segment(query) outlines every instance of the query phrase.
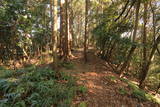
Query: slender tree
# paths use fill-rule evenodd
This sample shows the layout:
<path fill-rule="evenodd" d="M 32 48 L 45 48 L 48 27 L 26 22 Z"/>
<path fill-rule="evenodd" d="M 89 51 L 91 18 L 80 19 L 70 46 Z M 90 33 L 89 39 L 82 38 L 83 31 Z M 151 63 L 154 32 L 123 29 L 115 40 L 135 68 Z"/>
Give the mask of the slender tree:
<path fill-rule="evenodd" d="M 146 69 L 147 55 L 146 43 L 147 35 L 147 31 L 146 33 L 147 27 L 146 28 L 147 23 L 147 19 L 148 7 L 148 2 L 144 3 L 144 9 L 143 22 L 144 22 L 143 27 L 143 34 L 142 38 L 143 50 L 143 57 L 142 66 L 141 73 L 142 71 L 141 75 L 142 74 L 140 77 L 141 79 L 143 76 L 143 72 L 144 73 Z"/>
<path fill-rule="evenodd" d="M 129 62 L 136 48 L 136 45 L 134 44 L 136 39 L 137 32 L 139 19 L 139 12 L 140 8 L 141 0 L 138 0 L 136 4 L 136 12 L 135 17 L 134 30 L 132 40 L 133 44 L 130 50 L 128 56 L 127 54 L 127 59 L 125 61 L 122 65 L 121 69 L 120 70 L 120 76 L 124 75 L 123 74 L 123 71 L 126 69 L 127 65 Z"/>
<path fill-rule="evenodd" d="M 64 47 L 65 45 L 64 52 L 64 60 L 67 61 L 68 61 L 69 55 L 69 27 L 68 18 L 69 20 L 68 13 L 68 0 L 65 0 L 65 43 Z"/>
<path fill-rule="evenodd" d="M 160 34 L 156 39 L 155 26 L 153 26 L 153 36 L 154 40 L 152 42 L 154 43 L 152 43 L 153 45 L 151 49 L 151 51 L 149 55 L 149 59 L 147 59 L 146 50 L 146 44 L 145 46 L 146 42 L 146 30 L 147 16 L 147 12 L 148 2 L 145 2 L 144 5 L 144 15 L 143 19 L 144 21 L 144 25 L 143 32 L 144 30 L 143 39 L 143 46 L 144 44 L 143 49 L 143 59 L 142 68 L 140 74 L 140 79 L 139 86 L 140 88 L 144 88 L 144 84 L 143 84 L 147 76 L 150 66 L 152 62 L 152 58 L 153 58 L 155 53 L 158 48 L 157 48 L 160 42 Z M 153 21 L 153 25 L 155 25 L 155 18 L 153 17 L 154 18 Z M 153 10 L 152 11 L 153 13 Z"/>
<path fill-rule="evenodd" d="M 87 40 L 88 36 L 87 38 L 88 34 L 88 8 L 89 0 L 85 0 L 85 29 L 84 42 L 84 60 L 86 64 L 87 60 Z"/>

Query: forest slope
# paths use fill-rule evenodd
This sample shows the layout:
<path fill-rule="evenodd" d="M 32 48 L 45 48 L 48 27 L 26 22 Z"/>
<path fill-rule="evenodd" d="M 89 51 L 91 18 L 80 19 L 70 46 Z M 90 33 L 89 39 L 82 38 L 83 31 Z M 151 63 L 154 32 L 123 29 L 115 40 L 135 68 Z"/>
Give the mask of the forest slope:
<path fill-rule="evenodd" d="M 76 66 L 71 70 L 66 70 L 69 72 L 74 73 L 72 74 L 78 78 L 77 84 L 78 83 L 80 85 L 84 85 L 88 90 L 87 94 L 77 96 L 77 97 L 74 102 L 74 105 L 79 105 L 83 106 L 88 105 L 87 107 L 111 107 L 109 106 L 116 107 L 160 107 L 158 106 L 160 105 L 150 101 L 147 100 L 156 100 L 159 98 L 154 99 L 151 95 L 144 92 L 145 91 L 140 90 L 135 86 L 137 85 L 131 82 L 131 81 L 124 78 L 119 78 L 119 76 L 110 69 L 110 67 L 103 66 L 105 62 L 95 55 L 94 52 L 88 52 L 88 63 L 84 64 L 83 61 L 83 51 L 76 51 L 78 52 L 74 52 L 75 58 L 73 58 L 72 63 Z"/>

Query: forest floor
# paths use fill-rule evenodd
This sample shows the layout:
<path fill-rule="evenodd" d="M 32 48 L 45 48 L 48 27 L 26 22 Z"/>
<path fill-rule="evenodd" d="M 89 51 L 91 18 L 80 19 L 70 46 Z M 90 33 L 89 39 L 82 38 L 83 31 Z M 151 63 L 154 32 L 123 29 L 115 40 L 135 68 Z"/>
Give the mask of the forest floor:
<path fill-rule="evenodd" d="M 65 72 L 69 72 L 73 75 L 78 78 L 77 81 L 78 84 L 81 85 L 85 86 L 87 89 L 88 90 L 86 94 L 82 95 L 78 95 L 73 102 L 75 106 L 78 105 L 82 105 L 79 107 L 86 107 L 83 105 L 87 105 L 87 107 L 160 107 L 159 105 L 149 101 L 143 101 L 139 100 L 131 95 L 125 93 L 128 93 L 129 89 L 128 84 L 121 80 L 117 74 L 112 71 L 108 65 L 108 67 L 104 66 L 103 66 L 105 62 L 95 55 L 93 50 L 88 52 L 87 58 L 88 56 L 88 62 L 86 63 L 84 63 L 83 58 L 83 52 L 82 50 L 78 50 L 78 51 L 73 52 L 74 58 L 72 58 L 71 62 L 74 64 L 74 68 L 69 70 L 65 70 Z"/>

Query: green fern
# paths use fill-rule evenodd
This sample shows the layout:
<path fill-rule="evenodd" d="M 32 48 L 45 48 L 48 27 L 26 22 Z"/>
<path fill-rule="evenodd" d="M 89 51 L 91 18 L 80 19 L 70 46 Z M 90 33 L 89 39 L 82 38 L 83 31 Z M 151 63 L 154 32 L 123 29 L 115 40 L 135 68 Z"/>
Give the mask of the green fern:
<path fill-rule="evenodd" d="M 57 78 L 57 72 L 52 70 L 48 68 L 40 68 L 32 67 L 28 69 L 25 68 L 17 71 L 16 71 L 14 75 L 19 75 L 19 78 L 16 79 L 16 81 L 11 81 L 10 78 L 0 80 L 0 92 L 4 93 L 1 95 L 3 95 L 0 99 L 0 106 L 2 107 L 6 107 L 12 105 L 18 107 L 34 106 L 41 107 L 39 106 L 44 106 L 49 107 L 47 106 L 55 105 L 61 107 L 70 107 L 71 102 L 73 97 L 75 96 L 77 88 L 76 87 L 75 79 L 68 74 L 61 72 L 59 78 Z M 60 82 L 61 80 L 66 82 Z"/>

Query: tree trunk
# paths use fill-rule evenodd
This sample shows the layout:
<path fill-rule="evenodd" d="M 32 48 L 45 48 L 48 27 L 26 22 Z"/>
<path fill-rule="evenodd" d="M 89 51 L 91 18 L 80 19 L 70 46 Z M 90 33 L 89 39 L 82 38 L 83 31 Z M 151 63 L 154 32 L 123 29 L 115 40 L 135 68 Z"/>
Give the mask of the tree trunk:
<path fill-rule="evenodd" d="M 68 10 L 68 0 L 65 0 L 65 41 L 63 53 L 64 53 L 64 60 L 67 61 L 68 61 L 69 57 L 69 25 L 68 21 L 69 23 Z"/>
<path fill-rule="evenodd" d="M 144 72 L 141 72 L 142 74 L 141 73 L 142 77 L 140 78 L 139 87 L 142 88 L 143 88 L 143 83 L 148 73 L 151 62 L 152 59 L 156 51 L 157 47 L 160 42 L 160 34 L 155 41 L 152 49 L 148 60 L 146 63 L 146 65 L 142 68 L 145 70 L 141 70 Z"/>
<path fill-rule="evenodd" d="M 87 60 L 87 38 L 88 34 L 87 36 L 88 32 L 88 6 L 89 0 L 85 0 L 85 29 L 84 42 L 84 61 L 86 64 Z"/>
<path fill-rule="evenodd" d="M 143 29 L 143 36 L 142 40 L 143 48 L 143 56 L 142 67 L 141 71 L 140 78 L 143 78 L 144 74 L 145 75 L 148 75 L 144 73 L 146 73 L 147 56 L 147 52 L 146 45 L 147 40 L 146 42 L 147 35 L 146 31 L 147 27 L 146 26 L 147 22 L 147 18 L 148 6 L 148 2 L 144 3 L 144 9 L 143 22 L 144 22 Z"/>
<path fill-rule="evenodd" d="M 75 45 L 74 43 L 75 39 L 73 27 L 74 28 L 73 26 L 74 22 L 73 23 L 74 18 L 73 13 L 72 4 L 70 7 L 70 13 L 69 17 L 70 15 L 69 20 L 69 29 L 71 37 L 70 44 L 70 49 L 73 50 L 71 49 L 73 45 L 74 47 Z"/>
<path fill-rule="evenodd" d="M 156 90 L 156 94 L 157 94 L 160 88 L 160 82 Z"/>
<path fill-rule="evenodd" d="M 68 8 L 68 0 L 62 1 L 64 0 L 61 0 L 60 3 L 60 52 L 62 59 L 62 61 L 67 61 L 69 60 L 69 56 L 71 53 L 69 43 L 69 31 L 70 33 L 69 28 L 69 23 Z"/>
<path fill-rule="evenodd" d="M 128 56 L 127 54 L 127 58 L 123 64 L 119 72 L 120 72 L 120 76 L 124 75 L 123 74 L 123 72 L 126 68 L 134 52 L 136 48 L 136 47 L 135 43 L 134 45 L 137 33 L 138 26 L 139 16 L 139 12 L 140 8 L 141 0 L 138 0 L 136 6 L 136 11 L 135 18 L 135 22 L 133 36 L 132 40 L 133 44 L 130 50 Z"/>
<path fill-rule="evenodd" d="M 64 45 L 62 44 L 65 44 L 65 8 L 63 0 L 60 0 L 60 46 L 59 53 L 60 51 L 60 55 L 62 58 L 64 54 L 63 50 L 64 52 Z"/>
<path fill-rule="evenodd" d="M 55 68 L 56 70 L 58 61 L 57 54 L 57 28 L 58 24 L 57 19 L 58 21 L 57 10 L 57 5 L 58 1 L 56 0 L 52 0 L 54 1 L 50 0 L 50 10 L 52 21 L 52 41 L 53 45 L 52 43 L 53 47 L 52 51 L 53 59 L 53 68 Z M 52 7 L 53 5 L 53 9 Z"/>

